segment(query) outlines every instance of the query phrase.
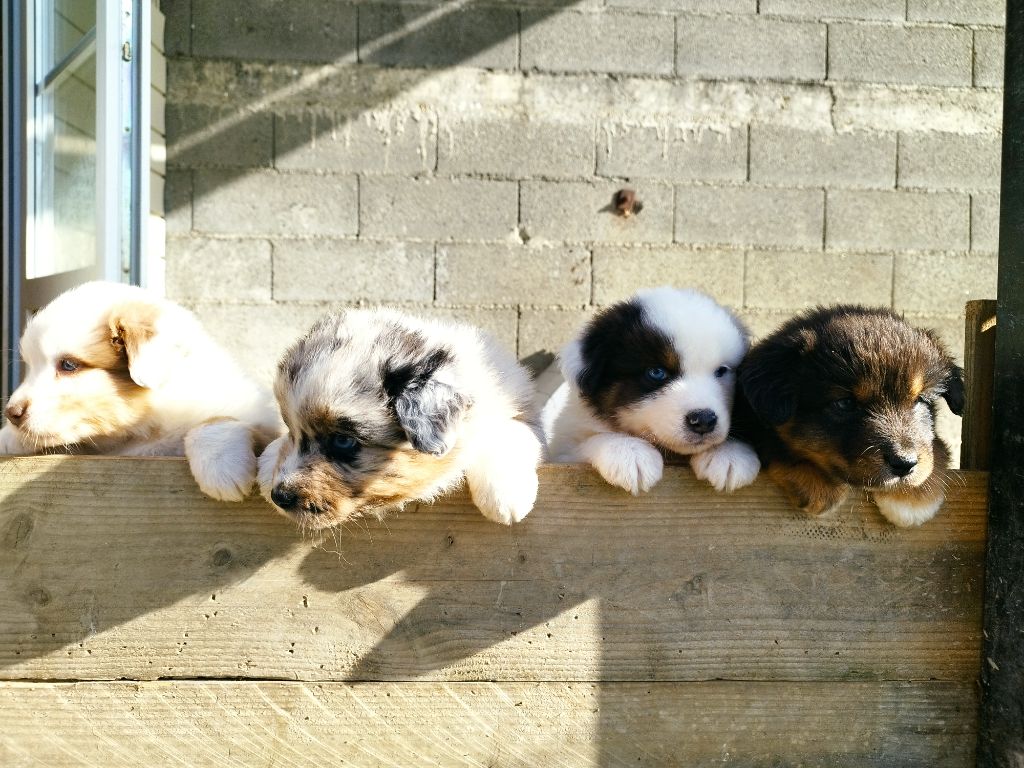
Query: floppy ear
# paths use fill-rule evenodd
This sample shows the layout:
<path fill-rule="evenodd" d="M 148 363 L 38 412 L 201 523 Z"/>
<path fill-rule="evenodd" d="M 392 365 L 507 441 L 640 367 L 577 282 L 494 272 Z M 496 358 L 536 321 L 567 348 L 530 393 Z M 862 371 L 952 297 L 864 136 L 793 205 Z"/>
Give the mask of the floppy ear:
<path fill-rule="evenodd" d="M 437 371 L 447 358 L 447 352 L 439 350 L 423 361 L 393 369 L 385 374 L 384 385 L 391 401 L 398 421 L 413 447 L 420 452 L 440 456 L 447 454 L 454 447 L 455 437 L 452 431 L 461 416 L 471 403 L 469 399 L 457 391 L 451 384 L 438 380 Z"/>
<path fill-rule="evenodd" d="M 944 389 L 942 395 L 946 401 L 951 411 L 958 416 L 962 415 L 965 404 L 965 386 L 963 376 L 963 369 L 950 361 L 948 368 L 947 377 L 944 383 Z"/>
<path fill-rule="evenodd" d="M 144 302 L 131 302 L 115 306 L 111 311 L 108 321 L 111 342 L 118 354 L 126 358 L 130 377 L 139 387 L 152 388 L 157 386 L 168 378 L 180 356 L 169 344 L 158 339 L 156 324 L 161 308 Z"/>
<path fill-rule="evenodd" d="M 793 340 L 767 340 L 755 346 L 741 363 L 738 372 L 738 384 L 742 394 L 760 420 L 769 426 L 779 426 L 793 417 L 797 405 L 795 369 L 799 359 L 799 349 Z"/>

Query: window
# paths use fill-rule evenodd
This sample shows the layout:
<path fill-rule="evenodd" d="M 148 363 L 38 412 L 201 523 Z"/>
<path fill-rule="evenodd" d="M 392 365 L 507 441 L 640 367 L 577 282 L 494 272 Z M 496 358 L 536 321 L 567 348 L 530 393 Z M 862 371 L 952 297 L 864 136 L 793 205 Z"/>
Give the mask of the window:
<path fill-rule="evenodd" d="M 151 7 L 149 0 L 15 0 L 3 4 L 4 175 L 3 328 L 3 395 L 7 395 L 20 378 L 16 346 L 25 319 L 63 290 L 88 280 L 105 279 L 139 283 L 141 246 L 145 234 L 149 179 L 149 35 Z"/>

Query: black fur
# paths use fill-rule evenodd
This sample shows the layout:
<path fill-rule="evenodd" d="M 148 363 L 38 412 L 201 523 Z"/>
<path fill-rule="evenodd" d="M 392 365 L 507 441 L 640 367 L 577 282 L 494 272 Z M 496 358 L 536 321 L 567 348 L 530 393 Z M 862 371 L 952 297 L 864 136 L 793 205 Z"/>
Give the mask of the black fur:
<path fill-rule="evenodd" d="M 442 456 L 452 448 L 445 440 L 453 425 L 468 405 L 467 400 L 449 385 L 434 378 L 437 371 L 451 361 L 451 353 L 444 349 L 438 349 L 419 359 L 395 365 L 382 373 L 384 388 L 400 425 L 416 451 Z M 405 346 L 406 351 L 423 349 L 413 344 Z"/>
<path fill-rule="evenodd" d="M 616 411 L 622 407 L 637 402 L 654 393 L 682 374 L 682 362 L 670 339 L 646 320 L 641 304 L 636 299 L 613 305 L 599 313 L 586 327 L 581 339 L 581 351 L 583 366 L 576 379 L 581 396 L 597 415 L 614 422 Z M 645 372 L 656 367 L 663 368 L 668 374 L 664 380 L 658 382 L 648 379 Z"/>

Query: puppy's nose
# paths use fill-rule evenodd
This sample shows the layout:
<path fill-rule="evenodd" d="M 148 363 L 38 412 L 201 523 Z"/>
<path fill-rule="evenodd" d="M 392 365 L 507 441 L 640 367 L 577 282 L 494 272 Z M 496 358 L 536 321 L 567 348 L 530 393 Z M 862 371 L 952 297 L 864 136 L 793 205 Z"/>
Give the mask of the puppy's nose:
<path fill-rule="evenodd" d="M 26 417 L 28 412 L 29 402 L 24 400 L 16 403 L 9 403 L 5 410 L 5 414 L 8 420 L 15 426 L 19 426 Z"/>
<path fill-rule="evenodd" d="M 277 484 L 271 491 L 271 499 L 273 503 L 282 509 L 287 510 L 293 508 L 298 502 L 299 497 L 297 492 L 281 484 Z"/>
<path fill-rule="evenodd" d="M 714 430 L 718 421 L 717 415 L 712 409 L 701 409 L 688 412 L 685 417 L 686 423 L 690 430 L 699 435 L 708 434 Z"/>
<path fill-rule="evenodd" d="M 910 474 L 916 466 L 918 462 L 918 458 L 915 454 L 903 455 L 892 453 L 885 456 L 886 463 L 894 474 L 899 477 L 904 477 Z"/>

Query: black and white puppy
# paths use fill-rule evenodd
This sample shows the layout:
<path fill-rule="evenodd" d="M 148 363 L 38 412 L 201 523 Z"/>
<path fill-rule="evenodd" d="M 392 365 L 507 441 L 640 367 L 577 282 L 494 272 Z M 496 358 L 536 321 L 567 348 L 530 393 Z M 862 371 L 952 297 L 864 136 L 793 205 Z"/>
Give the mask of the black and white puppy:
<path fill-rule="evenodd" d="M 322 319 L 283 356 L 274 387 L 289 432 L 268 446 L 259 461 L 259 480 L 263 494 L 280 510 L 306 528 L 322 529 L 365 515 L 379 516 L 410 501 L 429 500 L 466 480 L 474 503 L 488 519 L 507 524 L 523 519 L 533 507 L 538 489 L 537 468 L 543 453 L 530 377 L 514 358 L 478 330 L 467 325 L 423 320 L 389 309 L 351 309 Z"/>
<path fill-rule="evenodd" d="M 753 449 L 729 436 L 736 369 L 750 345 L 747 331 L 731 313 L 707 296 L 696 291 L 663 287 L 645 290 L 598 313 L 562 351 L 559 362 L 566 381 L 546 404 L 542 417 L 552 462 L 589 462 L 609 482 L 634 494 L 650 489 L 663 475 L 663 457 L 660 448 L 689 456 L 694 473 L 718 489 L 730 491 L 753 482 L 761 466 Z"/>

